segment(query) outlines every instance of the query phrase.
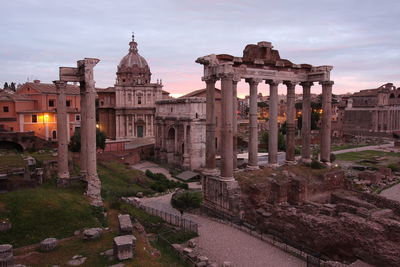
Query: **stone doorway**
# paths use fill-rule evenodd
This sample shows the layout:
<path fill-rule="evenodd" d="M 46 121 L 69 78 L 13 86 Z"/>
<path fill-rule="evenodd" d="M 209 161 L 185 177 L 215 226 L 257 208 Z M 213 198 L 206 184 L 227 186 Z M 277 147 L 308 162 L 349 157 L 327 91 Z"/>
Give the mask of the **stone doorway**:
<path fill-rule="evenodd" d="M 143 137 L 143 125 L 139 125 L 138 127 L 137 125 L 137 137 Z"/>
<path fill-rule="evenodd" d="M 174 162 L 175 146 L 175 138 L 176 132 L 174 128 L 170 128 L 167 135 L 167 143 L 166 141 L 167 148 L 166 146 L 167 152 L 167 162 L 171 164 L 172 163 Z"/>

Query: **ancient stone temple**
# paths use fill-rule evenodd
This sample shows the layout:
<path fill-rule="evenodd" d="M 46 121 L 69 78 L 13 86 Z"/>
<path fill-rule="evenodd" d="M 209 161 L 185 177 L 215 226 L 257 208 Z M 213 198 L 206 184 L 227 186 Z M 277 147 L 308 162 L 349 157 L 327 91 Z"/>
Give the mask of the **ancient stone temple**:
<path fill-rule="evenodd" d="M 206 120 L 205 116 L 206 112 L 206 99 L 201 97 L 190 97 L 186 98 L 163 100 L 156 101 L 156 133 L 155 156 L 160 162 L 180 166 L 187 169 L 194 170 L 204 167 L 205 163 L 205 144 Z"/>
<path fill-rule="evenodd" d="M 330 163 L 331 129 L 331 102 L 333 81 L 330 80 L 330 73 L 332 66 L 314 66 L 307 64 L 295 64 L 286 59 L 281 58 L 278 51 L 274 49 L 270 42 L 260 42 L 256 44 L 251 44 L 246 46 L 241 57 L 224 54 L 217 55 L 213 54 L 198 58 L 196 62 L 204 65 L 204 75 L 202 79 L 207 84 L 207 109 L 206 168 L 204 174 L 203 187 L 205 199 L 205 206 L 237 217 L 240 209 L 238 201 L 234 201 L 239 191 L 238 185 L 233 175 L 237 162 L 236 140 L 237 130 L 237 122 L 234 114 L 237 109 L 235 105 L 237 97 L 237 85 L 243 78 L 249 85 L 250 94 L 249 153 L 248 169 L 258 169 L 258 146 L 257 103 L 258 85 L 264 82 L 269 85 L 269 121 L 268 167 L 276 167 L 278 163 L 277 154 L 278 150 L 278 85 L 283 83 L 287 88 L 287 126 L 286 161 L 294 164 L 295 132 L 295 86 L 299 84 L 303 87 L 302 134 L 302 161 L 310 162 L 310 152 L 311 108 L 310 89 L 315 81 L 322 85 L 322 100 L 321 147 L 321 161 Z M 213 95 L 215 91 L 215 83 L 219 80 L 221 81 L 222 102 L 222 114 L 221 171 L 216 170 L 215 153 L 215 99 Z"/>
<path fill-rule="evenodd" d="M 129 44 L 129 51 L 127 55 L 122 58 L 117 68 L 117 76 L 115 86 L 104 89 L 98 89 L 99 103 L 99 124 L 100 130 L 104 131 L 109 139 L 129 139 L 139 137 L 154 137 L 155 133 L 154 127 L 155 107 L 155 101 L 168 97 L 168 93 L 162 90 L 162 84 L 160 79 L 155 83 L 151 83 L 151 74 L 149 66 L 147 62 L 138 52 L 137 43 L 132 35 L 132 40 Z"/>
<path fill-rule="evenodd" d="M 343 122 L 343 133 L 348 135 L 363 136 L 392 136 L 393 132 L 400 131 L 400 87 L 396 88 L 392 83 L 387 83 L 375 89 L 367 89 L 353 94 L 347 102 L 347 106 L 344 111 Z"/>

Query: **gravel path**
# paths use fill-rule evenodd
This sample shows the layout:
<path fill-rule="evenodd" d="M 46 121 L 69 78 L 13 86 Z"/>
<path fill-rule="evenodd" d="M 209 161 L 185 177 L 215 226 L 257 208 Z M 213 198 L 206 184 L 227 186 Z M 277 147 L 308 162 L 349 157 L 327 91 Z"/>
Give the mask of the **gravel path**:
<path fill-rule="evenodd" d="M 381 195 L 389 199 L 395 200 L 400 202 L 400 184 L 397 184 L 387 189 L 382 191 L 380 195 Z"/>
<path fill-rule="evenodd" d="M 289 267 L 306 266 L 305 262 L 275 247 L 252 236 L 228 225 L 217 222 L 206 217 L 189 214 L 183 216 L 199 224 L 199 237 L 196 239 L 198 246 L 196 250 L 201 254 L 206 256 L 213 261 L 221 264 L 225 261 L 230 261 L 237 267 Z M 141 199 L 142 203 L 148 206 L 176 214 L 180 214 L 170 206 L 170 202 L 171 194 L 153 198 L 145 198 Z"/>

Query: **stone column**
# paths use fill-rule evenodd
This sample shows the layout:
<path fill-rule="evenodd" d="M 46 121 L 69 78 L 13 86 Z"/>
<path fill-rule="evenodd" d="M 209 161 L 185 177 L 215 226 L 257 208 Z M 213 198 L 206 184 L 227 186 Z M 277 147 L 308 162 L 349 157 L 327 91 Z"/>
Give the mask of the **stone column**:
<path fill-rule="evenodd" d="M 303 92 L 302 115 L 302 127 L 301 131 L 302 143 L 302 148 L 301 153 L 302 161 L 306 163 L 310 163 L 311 161 L 310 144 L 311 146 L 311 98 L 310 89 L 313 84 L 312 82 L 302 82 L 301 85 L 303 88 Z"/>
<path fill-rule="evenodd" d="M 289 164 L 290 161 L 292 164 L 295 160 L 295 89 L 296 83 L 288 81 L 289 82 L 284 82 L 287 87 L 287 101 L 286 124 L 286 160 Z"/>
<path fill-rule="evenodd" d="M 216 173 L 216 163 L 215 159 L 216 153 L 216 145 L 215 141 L 216 133 L 216 126 L 215 103 L 215 84 L 218 78 L 214 77 L 211 77 L 204 79 L 206 83 L 206 140 L 206 172 L 212 173 Z"/>
<path fill-rule="evenodd" d="M 331 112 L 332 90 L 332 85 L 335 83 L 332 81 L 319 82 L 322 86 L 322 107 L 323 113 L 322 111 L 321 132 L 321 162 L 330 162 L 331 142 Z"/>
<path fill-rule="evenodd" d="M 87 169 L 87 118 L 87 114 L 86 93 L 86 87 L 84 82 L 80 82 L 80 106 L 81 110 L 80 123 L 80 140 L 81 144 L 80 155 L 80 174 L 82 179 L 86 181 Z M 117 135 L 118 137 L 118 132 Z"/>
<path fill-rule="evenodd" d="M 246 82 L 249 83 L 250 88 L 249 119 L 249 131 L 250 133 L 248 147 L 248 168 L 253 169 L 258 169 L 258 123 L 257 118 L 258 120 L 257 105 L 257 89 L 258 85 L 261 81 L 261 79 L 246 79 Z"/>
<path fill-rule="evenodd" d="M 240 80 L 240 77 L 234 77 L 233 80 L 233 86 L 232 84 L 233 92 L 233 139 L 233 168 L 236 169 L 237 169 L 237 156 L 238 152 L 237 145 L 237 135 L 238 131 L 237 118 L 238 102 L 237 104 L 237 85 Z"/>
<path fill-rule="evenodd" d="M 270 85 L 269 108 L 269 127 L 268 150 L 268 165 L 271 167 L 276 167 L 278 163 L 277 159 L 278 151 L 278 123 L 277 119 L 278 113 L 278 87 L 279 81 L 269 80 L 265 82 Z"/>
<path fill-rule="evenodd" d="M 57 91 L 58 100 L 57 109 L 57 137 L 58 149 L 57 153 L 58 169 L 58 179 L 59 177 L 58 183 L 62 185 L 66 185 L 66 179 L 70 177 L 68 166 L 68 131 L 67 133 L 69 127 L 67 121 L 66 93 L 67 82 L 63 81 L 53 81 L 56 87 Z"/>
<path fill-rule="evenodd" d="M 221 157 L 221 178 L 226 179 L 233 179 L 233 159 L 232 161 L 233 153 L 233 111 L 233 73 L 223 73 L 221 76 L 222 107 L 222 121 L 221 126 L 222 124 Z"/>
<path fill-rule="evenodd" d="M 86 59 L 78 61 L 78 68 L 84 68 L 84 81 L 83 83 L 86 90 L 86 110 L 87 126 L 86 130 L 87 142 L 87 172 L 86 176 L 87 186 L 87 190 L 86 194 L 90 197 L 92 205 L 97 206 L 102 206 L 101 191 L 101 183 L 98 177 L 97 171 L 96 138 L 96 127 L 95 104 L 96 94 L 95 83 L 93 79 L 93 68 L 99 61 L 98 59 L 90 58 L 86 58 Z"/>
<path fill-rule="evenodd" d="M 183 135 L 184 133 L 183 142 L 184 146 L 183 157 L 183 167 L 188 168 L 190 168 L 189 160 L 188 147 L 188 143 L 189 143 L 187 139 L 187 123 L 184 123 L 183 128 Z"/>

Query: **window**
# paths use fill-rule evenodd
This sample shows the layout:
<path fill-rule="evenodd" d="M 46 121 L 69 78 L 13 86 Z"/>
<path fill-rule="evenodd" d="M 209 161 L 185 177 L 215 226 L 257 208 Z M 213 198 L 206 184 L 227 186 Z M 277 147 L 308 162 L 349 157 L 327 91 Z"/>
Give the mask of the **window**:
<path fill-rule="evenodd" d="M 57 139 L 57 134 L 56 130 L 53 130 L 52 133 L 52 138 L 53 140 Z"/>
<path fill-rule="evenodd" d="M 128 101 L 132 101 L 132 94 L 130 93 L 128 93 Z"/>
<path fill-rule="evenodd" d="M 7 106 L 3 106 L 3 112 L 9 112 L 9 107 Z"/>
<path fill-rule="evenodd" d="M 54 107 L 55 103 L 56 102 L 52 99 L 50 100 L 49 101 L 49 105 L 48 103 L 49 107 Z"/>
<path fill-rule="evenodd" d="M 32 115 L 32 123 L 37 123 L 37 115 Z"/>
<path fill-rule="evenodd" d="M 71 100 L 67 100 L 66 103 L 66 107 L 70 107 L 71 105 Z"/>
<path fill-rule="evenodd" d="M 138 103 L 139 105 L 142 104 L 142 100 L 141 96 L 138 96 Z"/>
<path fill-rule="evenodd" d="M 76 115 L 75 116 L 75 121 L 80 121 L 80 115 L 78 114 Z"/>

